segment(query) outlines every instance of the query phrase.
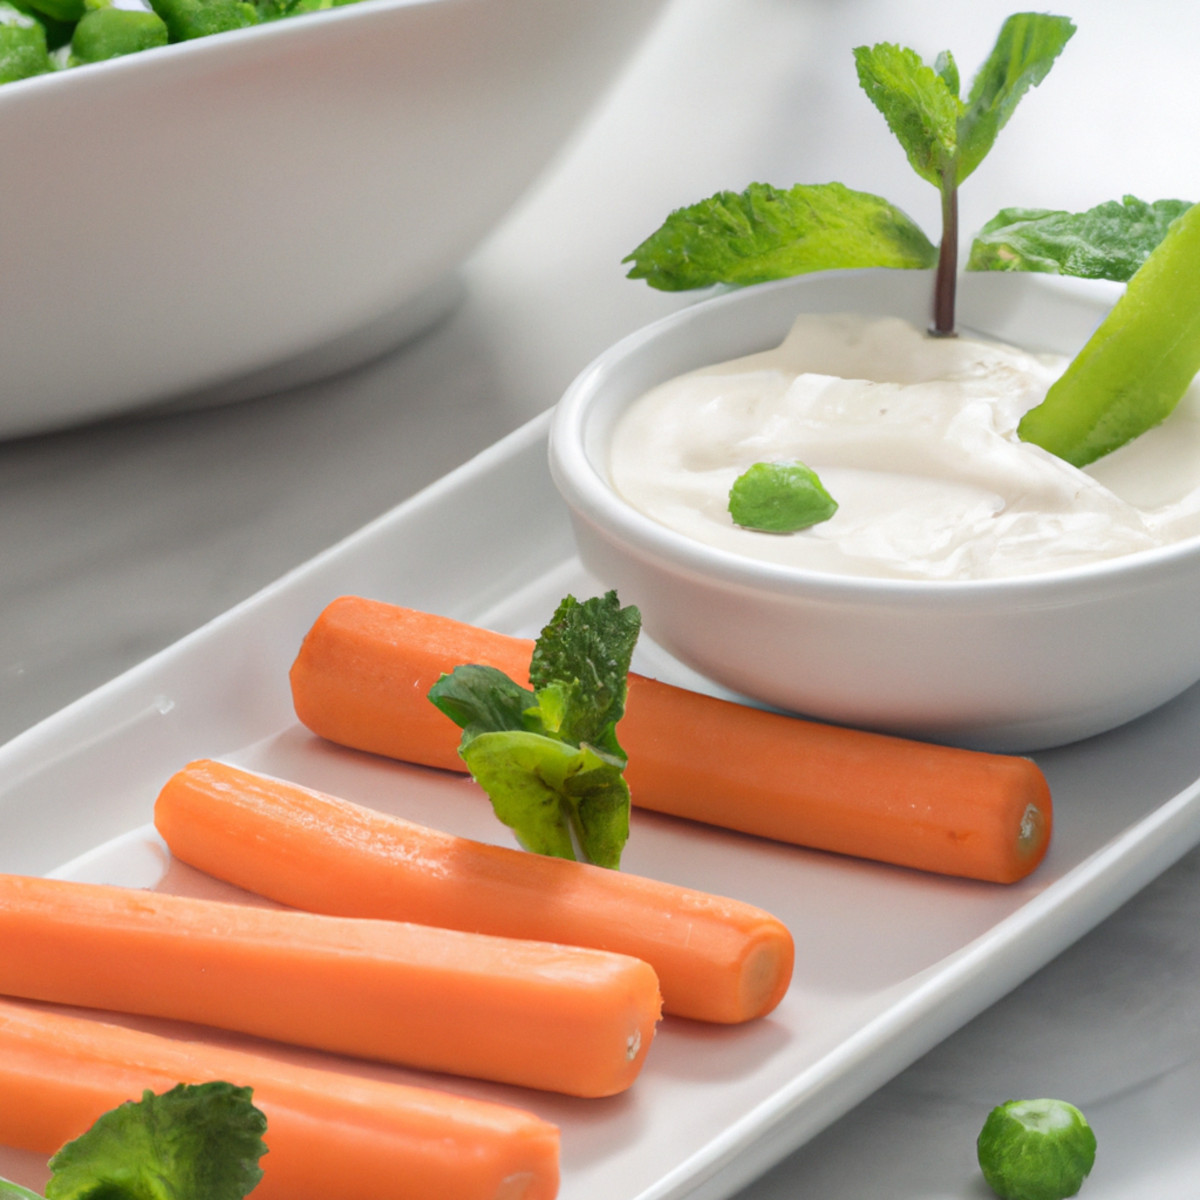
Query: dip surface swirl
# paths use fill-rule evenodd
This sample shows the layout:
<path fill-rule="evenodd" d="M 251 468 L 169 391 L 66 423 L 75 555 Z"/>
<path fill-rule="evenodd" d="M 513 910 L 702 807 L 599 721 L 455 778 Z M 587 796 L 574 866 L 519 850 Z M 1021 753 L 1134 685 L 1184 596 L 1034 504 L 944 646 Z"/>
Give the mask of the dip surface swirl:
<path fill-rule="evenodd" d="M 635 508 L 672 529 L 722 550 L 774 563 L 845 575 L 942 580 L 984 579 L 1045 573 L 1150 549 L 1200 533 L 1200 389 L 1195 384 L 1168 421 L 1083 471 L 1016 436 L 1017 423 L 1068 365 L 1066 357 L 1034 354 L 974 337 L 934 338 L 899 318 L 804 313 L 778 348 L 688 373 L 650 390 L 623 414 L 613 433 L 608 470 L 616 491 Z M 797 533 L 781 535 L 739 528 L 728 515 L 728 492 L 738 475 L 756 462 L 800 460 L 816 471 L 840 507 L 830 520 Z"/>

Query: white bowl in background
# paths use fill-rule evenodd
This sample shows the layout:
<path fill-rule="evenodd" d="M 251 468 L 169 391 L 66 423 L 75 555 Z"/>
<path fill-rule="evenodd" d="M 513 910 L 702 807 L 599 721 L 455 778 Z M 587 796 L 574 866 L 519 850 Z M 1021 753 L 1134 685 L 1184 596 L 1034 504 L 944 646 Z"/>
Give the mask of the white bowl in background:
<path fill-rule="evenodd" d="M 932 285 L 926 272 L 871 270 L 808 276 L 728 293 L 688 307 L 620 341 L 583 371 L 558 404 L 551 430 L 551 473 L 569 508 L 582 560 L 592 574 L 642 610 L 646 632 L 665 649 L 715 682 L 754 700 L 824 720 L 993 750 L 1028 751 L 1098 734 L 1151 710 L 1200 680 L 1200 539 L 1045 575 L 985 580 L 941 581 L 845 577 L 760 562 L 705 546 L 639 513 L 612 490 L 606 467 L 608 437 L 621 411 L 646 390 L 684 371 L 775 346 L 802 310 L 903 316 L 919 322 L 928 311 Z M 959 284 L 959 324 L 1031 350 L 1072 353 L 1081 346 L 1113 300 L 1113 292 L 1030 275 L 966 275 Z"/>
<path fill-rule="evenodd" d="M 0 147 L 6 216 L 0 226 L 0 437 L 41 431 L 181 396 L 232 399 L 332 373 L 384 350 L 429 325 L 453 303 L 455 270 L 542 169 L 622 67 L 661 9 L 661 0 L 367 0 L 354 4 L 0 86 Z"/>

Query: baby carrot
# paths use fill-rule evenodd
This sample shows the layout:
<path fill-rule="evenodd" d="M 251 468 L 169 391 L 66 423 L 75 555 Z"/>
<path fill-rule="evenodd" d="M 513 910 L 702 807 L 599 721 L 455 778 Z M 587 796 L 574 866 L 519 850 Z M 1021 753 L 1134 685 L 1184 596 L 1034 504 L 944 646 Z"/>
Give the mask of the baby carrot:
<path fill-rule="evenodd" d="M 1044 857 L 1051 833 L 1052 809 L 1048 785 L 1039 768 L 1028 759 L 932 745 L 764 712 L 631 674 L 626 712 L 617 732 L 630 760 L 626 774 L 636 806 L 800 845 L 947 874 L 1009 884 L 1029 874 Z M 321 737 L 358 749 L 444 769 L 465 770 L 457 754 L 459 730 L 425 698 L 439 675 L 469 661 L 494 666 L 526 684 L 532 642 L 485 631 L 450 619 L 356 597 L 342 597 L 325 608 L 304 640 L 290 675 L 298 719 Z"/>
<path fill-rule="evenodd" d="M 298 1065 L 261 1054 L 166 1037 L 5 999 L 0 1009 L 0 1144 L 48 1154 L 87 1130 L 100 1115 L 124 1101 L 140 1099 L 145 1088 L 161 1093 L 178 1084 L 220 1080 L 253 1088 L 253 1100 L 268 1119 L 262 1181 L 253 1192 L 254 1200 L 323 1200 L 348 1194 L 367 1200 L 552 1200 L 558 1189 L 558 1129 L 533 1115 L 515 1108 L 386 1081 Z"/>
<path fill-rule="evenodd" d="M 387 921 L 366 921 L 60 880 L 0 874 L 0 992 L 11 996 L 191 1021 L 339 1053 L 588 1097 L 612 1095 L 629 1087 L 641 1069 L 661 1008 L 657 977 L 646 963 L 627 955 Z"/>
<path fill-rule="evenodd" d="M 166 782 L 155 805 L 155 824 L 175 856 L 196 868 L 295 908 L 350 917 L 381 918 L 615 951 L 647 961 L 657 973 L 665 1011 L 707 1021 L 735 1023 L 761 1016 L 776 1006 L 790 983 L 794 952 L 791 935 L 778 919 L 754 906 L 622 872 L 478 842 L 436 831 L 310 790 L 203 759 L 189 765 Z"/>

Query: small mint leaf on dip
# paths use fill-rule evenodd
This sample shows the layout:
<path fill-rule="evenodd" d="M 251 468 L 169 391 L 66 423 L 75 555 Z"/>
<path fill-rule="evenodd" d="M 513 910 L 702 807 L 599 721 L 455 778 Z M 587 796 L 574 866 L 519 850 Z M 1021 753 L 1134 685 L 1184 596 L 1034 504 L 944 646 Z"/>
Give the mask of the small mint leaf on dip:
<path fill-rule="evenodd" d="M 665 222 L 622 261 L 633 264 L 626 277 L 643 280 L 659 290 L 681 291 L 721 284 L 743 286 L 822 270 L 877 267 L 923 269 L 934 265 L 938 252 L 918 226 L 900 210 L 879 196 L 852 190 L 839 183 L 795 186 L 787 191 L 756 182 L 741 192 L 724 191 L 670 214 Z"/>
<path fill-rule="evenodd" d="M 752 466 L 737 479 L 730 490 L 729 512 L 735 523 L 743 527 L 761 532 L 784 533 L 796 532 L 829 519 L 839 506 L 826 490 L 815 472 L 801 462 L 760 462 Z"/>
<path fill-rule="evenodd" d="M 1192 206 L 1188 201 L 1168 199 L 1148 203 L 1127 195 L 1120 201 L 1108 201 L 1079 214 L 1059 210 L 1004 208 L 982 228 L 971 246 L 967 270 L 1028 271 L 1127 282 L 1163 239 L 1170 224 Z"/>
<path fill-rule="evenodd" d="M 1084 1115 L 1072 1104 L 1051 1098 L 1005 1102 L 991 1111 L 977 1139 L 978 1160 L 986 1182 L 1002 1200 L 1062 1200 L 1077 1194 L 1094 1163 L 1097 1140 Z"/>

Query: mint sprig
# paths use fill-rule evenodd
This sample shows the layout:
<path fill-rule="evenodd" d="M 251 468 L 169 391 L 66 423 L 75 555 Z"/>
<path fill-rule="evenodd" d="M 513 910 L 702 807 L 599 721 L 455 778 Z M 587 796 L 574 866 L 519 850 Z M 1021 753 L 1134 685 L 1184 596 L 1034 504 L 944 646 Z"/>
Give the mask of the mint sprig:
<path fill-rule="evenodd" d="M 159 1096 L 147 1089 L 140 1101 L 124 1103 L 102 1115 L 84 1134 L 63 1146 L 50 1160 L 51 1177 L 46 1188 L 46 1200 L 241 1200 L 255 1188 L 263 1175 L 258 1162 L 267 1149 L 262 1139 L 267 1119 L 253 1104 L 251 1089 L 217 1081 L 196 1085 L 180 1084 Z M 0 1181 L 0 1197 L 41 1200 L 37 1194 L 7 1181 Z"/>
<path fill-rule="evenodd" d="M 931 68 L 913 51 L 886 43 L 854 50 L 860 85 L 887 121 L 916 172 L 939 189 L 941 200 L 942 230 L 936 278 L 932 332 L 945 336 L 954 333 L 958 243 L 958 187 L 979 166 L 1025 93 L 1043 80 L 1076 28 L 1068 18 L 1048 14 L 1020 13 L 1007 18 L 985 63 L 975 77 L 965 102 L 959 95 L 959 72 L 949 50 L 940 54 Z"/>
<path fill-rule="evenodd" d="M 703 287 L 718 283 L 745 285 L 817 270 L 871 267 L 928 268 L 936 263 L 933 332 L 949 336 L 955 328 L 955 287 L 958 257 L 958 188 L 979 166 L 1024 95 L 1043 80 L 1076 28 L 1067 17 L 1019 12 L 1006 19 L 991 51 L 962 99 L 958 66 L 948 50 L 927 64 L 915 50 L 890 43 L 856 47 L 853 53 L 860 85 L 887 122 L 917 174 L 940 190 L 942 233 L 937 249 L 906 215 L 884 198 L 836 184 L 798 185 L 786 191 L 755 183 L 741 193 L 723 192 L 675 212 L 624 260 L 633 264 L 628 276 L 667 291 Z"/>
<path fill-rule="evenodd" d="M 640 628 L 640 614 L 634 606 L 622 607 L 613 591 L 581 602 L 567 595 L 536 642 L 530 669 L 531 688 L 523 687 L 494 667 L 468 663 L 441 677 L 430 690 L 428 698 L 463 730 L 459 752 L 474 778 L 488 794 L 499 819 L 514 830 L 520 843 L 530 851 L 617 868 L 628 836 L 630 797 L 623 773 L 627 758 L 617 739 L 616 726 L 624 712 L 629 667 Z"/>

